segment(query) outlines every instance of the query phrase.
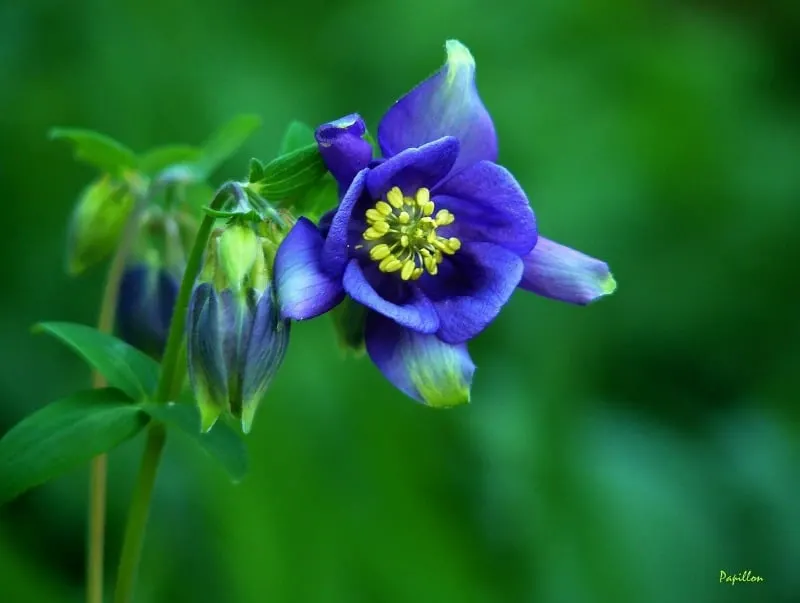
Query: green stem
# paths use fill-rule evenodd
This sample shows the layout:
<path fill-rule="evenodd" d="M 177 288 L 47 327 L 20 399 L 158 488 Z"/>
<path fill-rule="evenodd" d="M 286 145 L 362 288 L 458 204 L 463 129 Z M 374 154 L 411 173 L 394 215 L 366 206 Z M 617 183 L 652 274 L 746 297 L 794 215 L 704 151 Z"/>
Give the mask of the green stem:
<path fill-rule="evenodd" d="M 128 517 L 120 560 L 120 569 L 114 599 L 114 603 L 126 603 L 131 600 L 138 562 L 141 552 L 149 512 L 150 502 L 161 454 L 166 440 L 166 432 L 163 424 L 155 424 L 148 430 L 148 436 L 139 472 L 134 490 Z"/>
<path fill-rule="evenodd" d="M 148 437 L 130 507 L 120 558 L 114 603 L 127 603 L 131 601 L 144 538 L 151 497 L 159 463 L 166 437 L 166 432 L 163 425 L 154 422 L 149 428 Z M 199 271 L 205 249 L 215 222 L 214 216 L 206 215 L 200 226 L 187 262 L 173 312 L 154 401 L 164 403 L 168 401 L 185 368 L 185 363 L 181 362 L 186 316 L 196 275 Z M 211 209 L 220 209 L 239 184 L 226 182 L 217 192 L 210 205 Z"/>
<path fill-rule="evenodd" d="M 91 460 L 88 511 L 87 589 L 86 594 L 87 603 L 102 603 L 103 599 L 105 527 L 107 478 L 107 455 L 101 454 Z M 130 255 L 135 239 L 138 221 L 147 202 L 142 197 L 128 218 L 119 244 L 108 270 L 100 308 L 97 327 L 100 332 L 111 333 L 113 328 L 120 285 L 126 263 Z M 107 384 L 100 372 L 93 372 L 93 387 L 102 388 Z"/>

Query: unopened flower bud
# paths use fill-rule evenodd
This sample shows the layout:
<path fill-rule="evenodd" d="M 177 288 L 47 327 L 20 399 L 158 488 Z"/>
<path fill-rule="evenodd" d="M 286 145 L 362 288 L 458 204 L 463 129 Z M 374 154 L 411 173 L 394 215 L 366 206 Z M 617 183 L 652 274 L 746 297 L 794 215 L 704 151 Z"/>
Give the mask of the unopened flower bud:
<path fill-rule="evenodd" d="M 118 333 L 122 339 L 156 359 L 161 359 L 168 335 L 173 311 L 185 265 L 186 252 L 177 217 L 170 214 L 163 215 L 160 211 L 143 216 L 137 237 L 135 252 L 123 275 L 118 296 L 116 319 Z"/>
<path fill-rule="evenodd" d="M 222 413 L 228 413 L 241 422 L 244 433 L 250 432 L 255 411 L 283 360 L 289 341 L 289 322 L 280 319 L 271 281 L 271 261 L 266 252 L 268 248 L 249 225 L 233 224 L 212 239 L 202 271 L 191 297 L 187 318 L 187 347 L 190 381 L 200 410 L 202 431 L 209 431 Z"/>
<path fill-rule="evenodd" d="M 68 234 L 68 271 L 72 274 L 79 274 L 89 267 L 103 260 L 112 253 L 119 240 L 125 224 L 134 206 L 134 199 L 126 182 L 113 179 L 109 176 L 103 176 L 88 186 L 81 195 L 73 211 Z"/>
<path fill-rule="evenodd" d="M 161 359 L 169 331 L 170 323 L 179 287 L 178 275 L 172 273 L 161 265 L 140 263 L 126 267 L 120 286 L 117 310 L 117 326 L 119 337 L 154 358 Z"/>

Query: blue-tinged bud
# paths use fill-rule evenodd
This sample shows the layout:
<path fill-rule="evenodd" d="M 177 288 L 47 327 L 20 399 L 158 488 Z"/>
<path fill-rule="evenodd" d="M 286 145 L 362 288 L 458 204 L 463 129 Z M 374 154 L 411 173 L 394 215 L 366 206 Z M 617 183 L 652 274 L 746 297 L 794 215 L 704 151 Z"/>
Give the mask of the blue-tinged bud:
<path fill-rule="evenodd" d="M 190 380 L 200 412 L 202 431 L 209 431 L 222 413 L 229 413 L 240 421 L 244 432 L 250 431 L 256 409 L 283 360 L 289 341 L 289 322 L 280 319 L 271 280 L 273 243 L 260 236 L 250 224 L 234 223 L 211 238 L 202 271 L 192 295 L 187 316 L 187 348 Z"/>
<path fill-rule="evenodd" d="M 125 341 L 156 359 L 161 359 L 169 332 L 170 323 L 179 287 L 178 276 L 158 265 L 141 263 L 126 267 L 120 286 L 117 309 L 117 325 L 118 335 Z"/>
<path fill-rule="evenodd" d="M 82 193 L 73 211 L 68 232 L 67 269 L 72 274 L 79 274 L 89 267 L 103 260 L 113 252 L 123 231 L 126 222 L 134 206 L 134 199 L 126 182 L 113 179 L 109 176 L 103 176 L 89 185 Z"/>
<path fill-rule="evenodd" d="M 166 344 L 173 311 L 185 265 L 186 257 L 185 243 L 193 234 L 184 230 L 196 228 L 191 221 L 181 216 L 166 214 L 157 209 L 153 209 L 142 217 L 137 235 L 136 244 L 132 257 L 123 274 L 118 295 L 116 318 L 118 334 L 122 339 L 160 361 Z"/>

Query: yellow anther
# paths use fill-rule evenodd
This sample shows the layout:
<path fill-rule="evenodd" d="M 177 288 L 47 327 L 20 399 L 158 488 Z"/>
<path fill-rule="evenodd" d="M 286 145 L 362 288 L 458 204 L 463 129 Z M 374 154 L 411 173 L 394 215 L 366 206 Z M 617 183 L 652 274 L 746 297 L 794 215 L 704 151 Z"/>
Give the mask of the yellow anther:
<path fill-rule="evenodd" d="M 375 222 L 372 226 L 373 229 L 382 234 L 389 232 L 391 226 L 384 220 Z"/>
<path fill-rule="evenodd" d="M 381 243 L 377 245 L 370 250 L 370 257 L 374 260 L 381 260 L 385 258 L 390 255 L 391 251 L 390 247 L 386 244 Z"/>
<path fill-rule="evenodd" d="M 454 254 L 456 250 L 452 249 L 447 243 L 445 240 L 442 244 L 441 250 L 442 252 L 447 254 L 448 255 L 452 255 Z"/>
<path fill-rule="evenodd" d="M 382 221 L 385 216 L 375 209 L 368 209 L 366 213 L 367 220 L 372 223 L 373 222 Z"/>
<path fill-rule="evenodd" d="M 431 275 L 435 275 L 438 271 L 438 265 L 434 257 L 430 256 L 423 257 L 423 263 L 425 268 Z"/>
<path fill-rule="evenodd" d="M 392 213 L 392 209 L 390 205 L 384 201 L 378 201 L 375 206 L 375 210 L 377 210 L 382 215 L 387 216 Z"/>
<path fill-rule="evenodd" d="M 436 211 L 435 204 L 430 197 L 430 191 L 425 188 L 418 189 L 413 197 L 405 197 L 399 187 L 393 187 L 386 193 L 385 200 L 377 201 L 374 207 L 366 210 L 367 227 L 362 236 L 365 241 L 380 241 L 379 244 L 367 243 L 356 248 L 367 247 L 371 259 L 377 262 L 380 270 L 386 273 L 399 272 L 403 281 L 419 279 L 425 272 L 435 276 L 445 254 L 452 255 L 461 248 L 461 242 L 457 237 L 444 238 L 436 231 L 440 227 L 452 224 L 456 218 L 446 208 Z"/>
<path fill-rule="evenodd" d="M 386 195 L 388 201 L 391 206 L 398 209 L 402 207 L 404 202 L 402 191 L 397 187 L 393 187 Z"/>
<path fill-rule="evenodd" d="M 391 273 L 401 269 L 404 263 L 396 257 L 392 255 L 385 257 L 379 264 L 379 269 L 383 272 Z"/>
<path fill-rule="evenodd" d="M 437 212 L 435 219 L 436 224 L 439 226 L 443 226 L 447 225 L 452 224 L 454 220 L 454 216 L 446 209 L 442 209 Z"/>
<path fill-rule="evenodd" d="M 401 274 L 401 278 L 404 280 L 410 280 L 413 274 L 416 267 L 413 260 L 406 260 L 402 267 Z"/>
<path fill-rule="evenodd" d="M 363 234 L 363 238 L 366 240 L 377 240 L 383 237 L 383 233 L 379 232 L 372 227 L 369 227 Z"/>

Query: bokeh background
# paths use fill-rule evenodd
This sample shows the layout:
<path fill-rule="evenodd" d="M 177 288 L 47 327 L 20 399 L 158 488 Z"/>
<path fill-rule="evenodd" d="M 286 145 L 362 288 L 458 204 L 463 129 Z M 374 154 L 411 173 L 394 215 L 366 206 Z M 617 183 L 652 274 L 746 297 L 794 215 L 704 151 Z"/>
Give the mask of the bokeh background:
<path fill-rule="evenodd" d="M 800 5 L 795 1 L 582 2 L 575 0 L 494 1 L 464 0 L 252 2 L 1 0 L 0 5 L 0 183 L 5 227 L 0 242 L 0 433 L 40 406 L 88 383 L 86 367 L 57 343 L 28 331 L 38 319 L 95 322 L 103 270 L 72 280 L 64 276 L 64 229 L 72 204 L 94 170 L 72 162 L 67 146 L 45 140 L 53 125 L 85 127 L 108 133 L 138 150 L 170 142 L 199 143 L 217 126 L 239 112 L 257 112 L 265 119 L 260 132 L 217 175 L 218 179 L 243 176 L 249 156 L 273 157 L 286 124 L 296 118 L 314 124 L 359 110 L 374 128 L 385 107 L 442 64 L 446 38 L 462 39 L 477 58 L 479 87 L 499 131 L 502 163 L 514 172 L 532 200 L 543 234 L 610 262 L 620 286 L 616 295 L 586 309 L 521 294 L 470 348 L 478 368 L 470 407 L 437 412 L 405 400 L 369 362 L 341 356 L 328 318 L 296 326 L 286 361 L 247 439 L 252 469 L 246 481 L 233 487 L 221 471 L 179 438 L 170 443 L 160 472 L 137 595 L 140 602 L 327 603 L 615 603 L 800 601 L 800 492 L 798 423 L 800 334 L 795 268 L 800 260 Z M 87 474 L 82 468 L 37 489 L 0 509 L 0 602 L 82 601 Z M 108 573 L 112 579 L 126 508 L 142 442 L 139 438 L 111 454 Z M 760 574 L 761 584 L 720 585 L 719 571 Z"/>

